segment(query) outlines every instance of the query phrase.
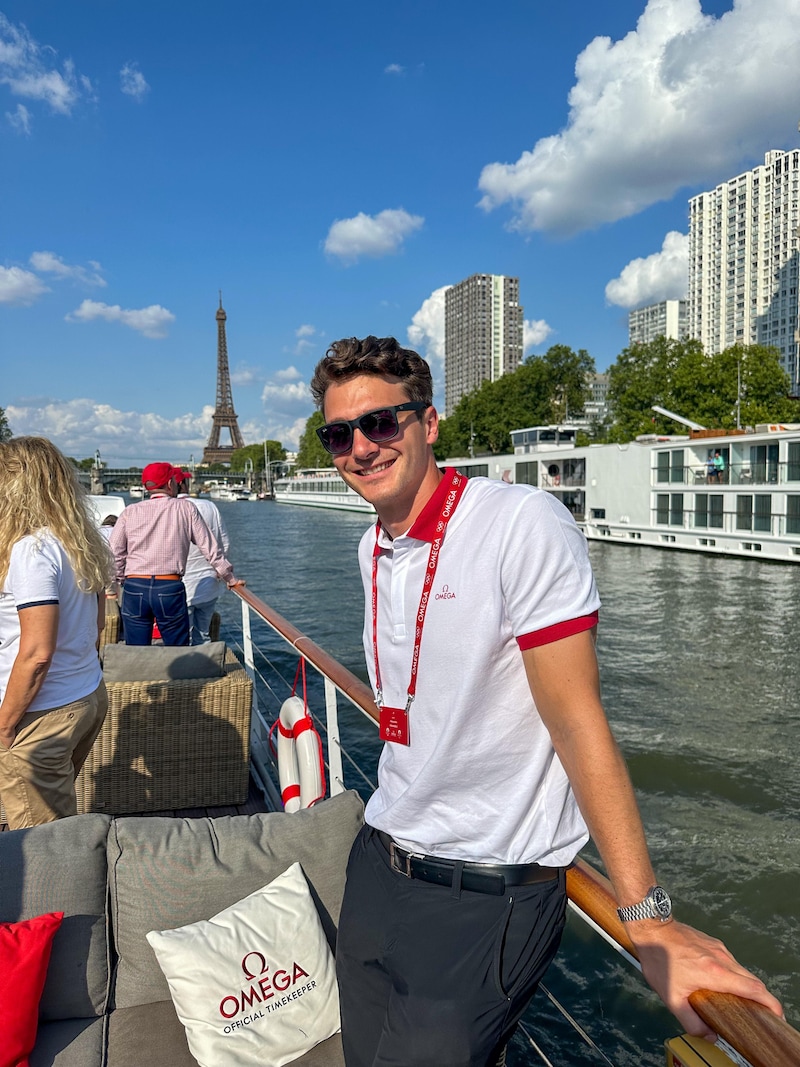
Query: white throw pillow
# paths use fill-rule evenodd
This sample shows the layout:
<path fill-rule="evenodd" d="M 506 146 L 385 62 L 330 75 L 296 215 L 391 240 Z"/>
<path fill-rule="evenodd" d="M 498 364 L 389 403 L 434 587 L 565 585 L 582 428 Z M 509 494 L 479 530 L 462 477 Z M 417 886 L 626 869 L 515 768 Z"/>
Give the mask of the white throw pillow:
<path fill-rule="evenodd" d="M 171 930 L 146 934 L 168 983 L 176 1011 L 185 1028 L 190 1051 L 202 1067 L 243 1067 L 251 1065 L 283 1067 L 340 1029 L 338 995 L 333 958 L 299 862 L 294 864 L 274 881 L 209 919 Z"/>

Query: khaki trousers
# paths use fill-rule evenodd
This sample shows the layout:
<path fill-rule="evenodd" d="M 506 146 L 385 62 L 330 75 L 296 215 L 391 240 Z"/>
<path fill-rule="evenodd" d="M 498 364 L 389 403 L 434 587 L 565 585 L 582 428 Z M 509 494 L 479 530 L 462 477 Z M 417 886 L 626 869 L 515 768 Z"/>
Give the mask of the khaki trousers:
<path fill-rule="evenodd" d="M 75 780 L 101 728 L 108 709 L 108 700 L 105 685 L 102 680 L 97 689 L 87 696 L 64 706 L 25 714 L 18 724 L 15 741 L 9 750 L 0 745 L 0 795 L 10 829 L 25 828 L 77 814 Z"/>

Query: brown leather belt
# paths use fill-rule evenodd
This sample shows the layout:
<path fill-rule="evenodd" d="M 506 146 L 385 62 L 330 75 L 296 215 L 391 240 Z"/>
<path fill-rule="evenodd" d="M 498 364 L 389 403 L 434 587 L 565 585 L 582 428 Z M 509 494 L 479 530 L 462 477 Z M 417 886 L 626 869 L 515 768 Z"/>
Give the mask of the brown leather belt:
<path fill-rule="evenodd" d="M 150 579 L 162 581 L 166 580 L 181 581 L 181 575 L 177 574 L 145 574 L 147 575 L 139 574 L 129 574 L 124 577 L 128 578 L 145 579 Z"/>
<path fill-rule="evenodd" d="M 382 831 L 375 830 L 376 836 L 388 853 L 391 869 L 409 878 L 413 878 L 446 886 L 452 886 L 457 867 L 461 867 L 460 885 L 464 890 L 493 895 L 502 895 L 508 886 L 527 885 L 555 880 L 561 868 L 543 866 L 535 863 L 518 865 L 499 865 L 454 861 L 410 852 L 397 845 L 389 835 Z"/>

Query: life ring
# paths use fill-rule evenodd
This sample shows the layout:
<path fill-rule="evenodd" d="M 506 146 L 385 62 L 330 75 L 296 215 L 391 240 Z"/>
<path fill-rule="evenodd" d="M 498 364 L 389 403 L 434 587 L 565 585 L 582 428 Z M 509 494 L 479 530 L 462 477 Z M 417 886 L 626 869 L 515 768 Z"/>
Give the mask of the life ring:
<path fill-rule="evenodd" d="M 311 806 L 325 796 L 324 766 L 321 740 L 301 698 L 292 695 L 282 704 L 279 716 L 277 746 L 279 782 L 285 812 L 292 813 Z"/>

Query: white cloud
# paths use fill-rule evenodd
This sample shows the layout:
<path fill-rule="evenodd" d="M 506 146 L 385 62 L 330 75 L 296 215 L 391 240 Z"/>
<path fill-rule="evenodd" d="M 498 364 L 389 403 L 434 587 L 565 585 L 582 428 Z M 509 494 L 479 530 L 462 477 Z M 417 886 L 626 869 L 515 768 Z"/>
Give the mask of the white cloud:
<path fill-rule="evenodd" d="M 118 322 L 140 332 L 145 336 L 153 339 L 162 338 L 167 335 L 167 327 L 176 319 L 173 314 L 159 305 L 153 305 L 140 309 L 124 309 L 117 305 L 111 305 L 86 299 L 75 311 L 64 317 L 67 322 L 82 321 L 86 322 L 100 319 L 110 322 Z"/>
<path fill-rule="evenodd" d="M 238 385 L 247 386 L 256 384 L 263 379 L 263 374 L 258 368 L 242 363 L 238 363 L 235 368 L 230 369 L 230 376 L 232 385 Z"/>
<path fill-rule="evenodd" d="M 396 63 L 392 63 L 384 68 L 384 73 L 391 74 L 399 75 L 404 73 L 405 69 L 402 65 Z"/>
<path fill-rule="evenodd" d="M 120 69 L 120 87 L 122 92 L 136 100 L 137 102 L 141 102 L 150 90 L 150 87 L 139 69 L 137 63 L 127 63 Z"/>
<path fill-rule="evenodd" d="M 545 320 L 529 320 L 525 319 L 523 322 L 523 353 L 527 355 L 530 350 L 540 345 L 552 334 L 553 330 Z"/>
<path fill-rule="evenodd" d="M 734 0 L 733 9 L 718 18 L 702 14 L 700 0 L 649 0 L 636 28 L 619 41 L 597 36 L 576 59 L 576 82 L 569 95 L 570 114 L 564 131 L 541 139 L 513 164 L 492 163 L 484 167 L 479 182 L 486 211 L 509 202 L 515 211 L 512 228 L 569 234 L 636 214 L 653 203 L 670 198 L 682 187 L 720 180 L 763 154 L 765 147 L 784 147 L 789 130 L 797 128 L 800 69 L 793 44 L 800 40 L 800 4 L 795 0 Z"/>
<path fill-rule="evenodd" d="M 46 251 L 32 253 L 29 261 L 31 266 L 41 273 L 51 273 L 60 278 L 73 280 L 85 285 L 103 287 L 108 284 L 100 273 L 102 269 L 100 264 L 95 261 L 89 261 L 90 271 L 81 266 L 74 266 L 64 263 L 61 257 L 52 252 Z"/>
<path fill-rule="evenodd" d="M 330 229 L 323 248 L 327 253 L 338 257 L 347 263 L 352 263 L 362 256 L 377 258 L 397 252 L 407 236 L 422 227 L 425 218 L 412 215 L 401 209 L 387 209 L 372 217 L 362 212 L 352 218 L 334 221 Z"/>
<path fill-rule="evenodd" d="M 30 135 L 31 129 L 31 116 L 30 112 L 23 104 L 19 103 L 15 111 L 5 113 L 7 119 L 11 126 L 19 132 L 26 135 Z"/>
<path fill-rule="evenodd" d="M 304 355 L 307 351 L 318 346 L 320 333 L 313 325 L 307 324 L 303 324 L 295 331 L 295 335 L 298 339 L 292 350 L 295 355 L 300 356 Z M 317 337 L 317 342 L 309 339 L 313 337 Z"/>
<path fill-rule="evenodd" d="M 437 387 L 443 386 L 444 376 L 445 342 L 445 293 L 452 286 L 446 285 L 435 290 L 423 302 L 412 318 L 412 322 L 407 331 L 409 342 L 429 363 Z"/>
<path fill-rule="evenodd" d="M 661 251 L 644 258 L 636 258 L 625 267 L 617 278 L 610 280 L 606 287 L 605 295 L 608 302 L 628 309 L 641 305 L 686 298 L 688 286 L 688 236 L 675 231 L 666 234 Z"/>
<path fill-rule="evenodd" d="M 0 266 L 0 304 L 27 306 L 35 302 L 38 297 L 50 290 L 35 274 L 18 267 L 5 268 Z"/>
<path fill-rule="evenodd" d="M 302 376 L 299 370 L 293 366 L 289 366 L 276 372 L 274 376 L 278 382 L 295 382 L 301 379 Z"/>
<path fill-rule="evenodd" d="M 45 103 L 55 112 L 64 115 L 70 114 L 81 97 L 93 98 L 93 89 L 89 79 L 76 73 L 74 63 L 70 60 L 65 60 L 60 71 L 54 64 L 55 50 L 49 46 L 40 45 L 31 35 L 23 24 L 15 25 L 0 13 L 0 85 L 5 85 L 13 96 Z M 23 117 L 18 110 L 17 117 L 29 126 L 29 115 Z"/>
<path fill-rule="evenodd" d="M 102 458 L 111 466 L 141 465 L 154 460 L 188 463 L 192 453 L 198 462 L 210 432 L 213 408 L 207 405 L 200 414 L 186 414 L 170 419 L 150 413 L 123 411 L 87 398 L 65 401 L 45 400 L 25 405 L 8 405 L 5 412 L 15 434 L 41 434 L 51 439 L 65 454 L 80 458 L 93 455 L 98 448 Z"/>

